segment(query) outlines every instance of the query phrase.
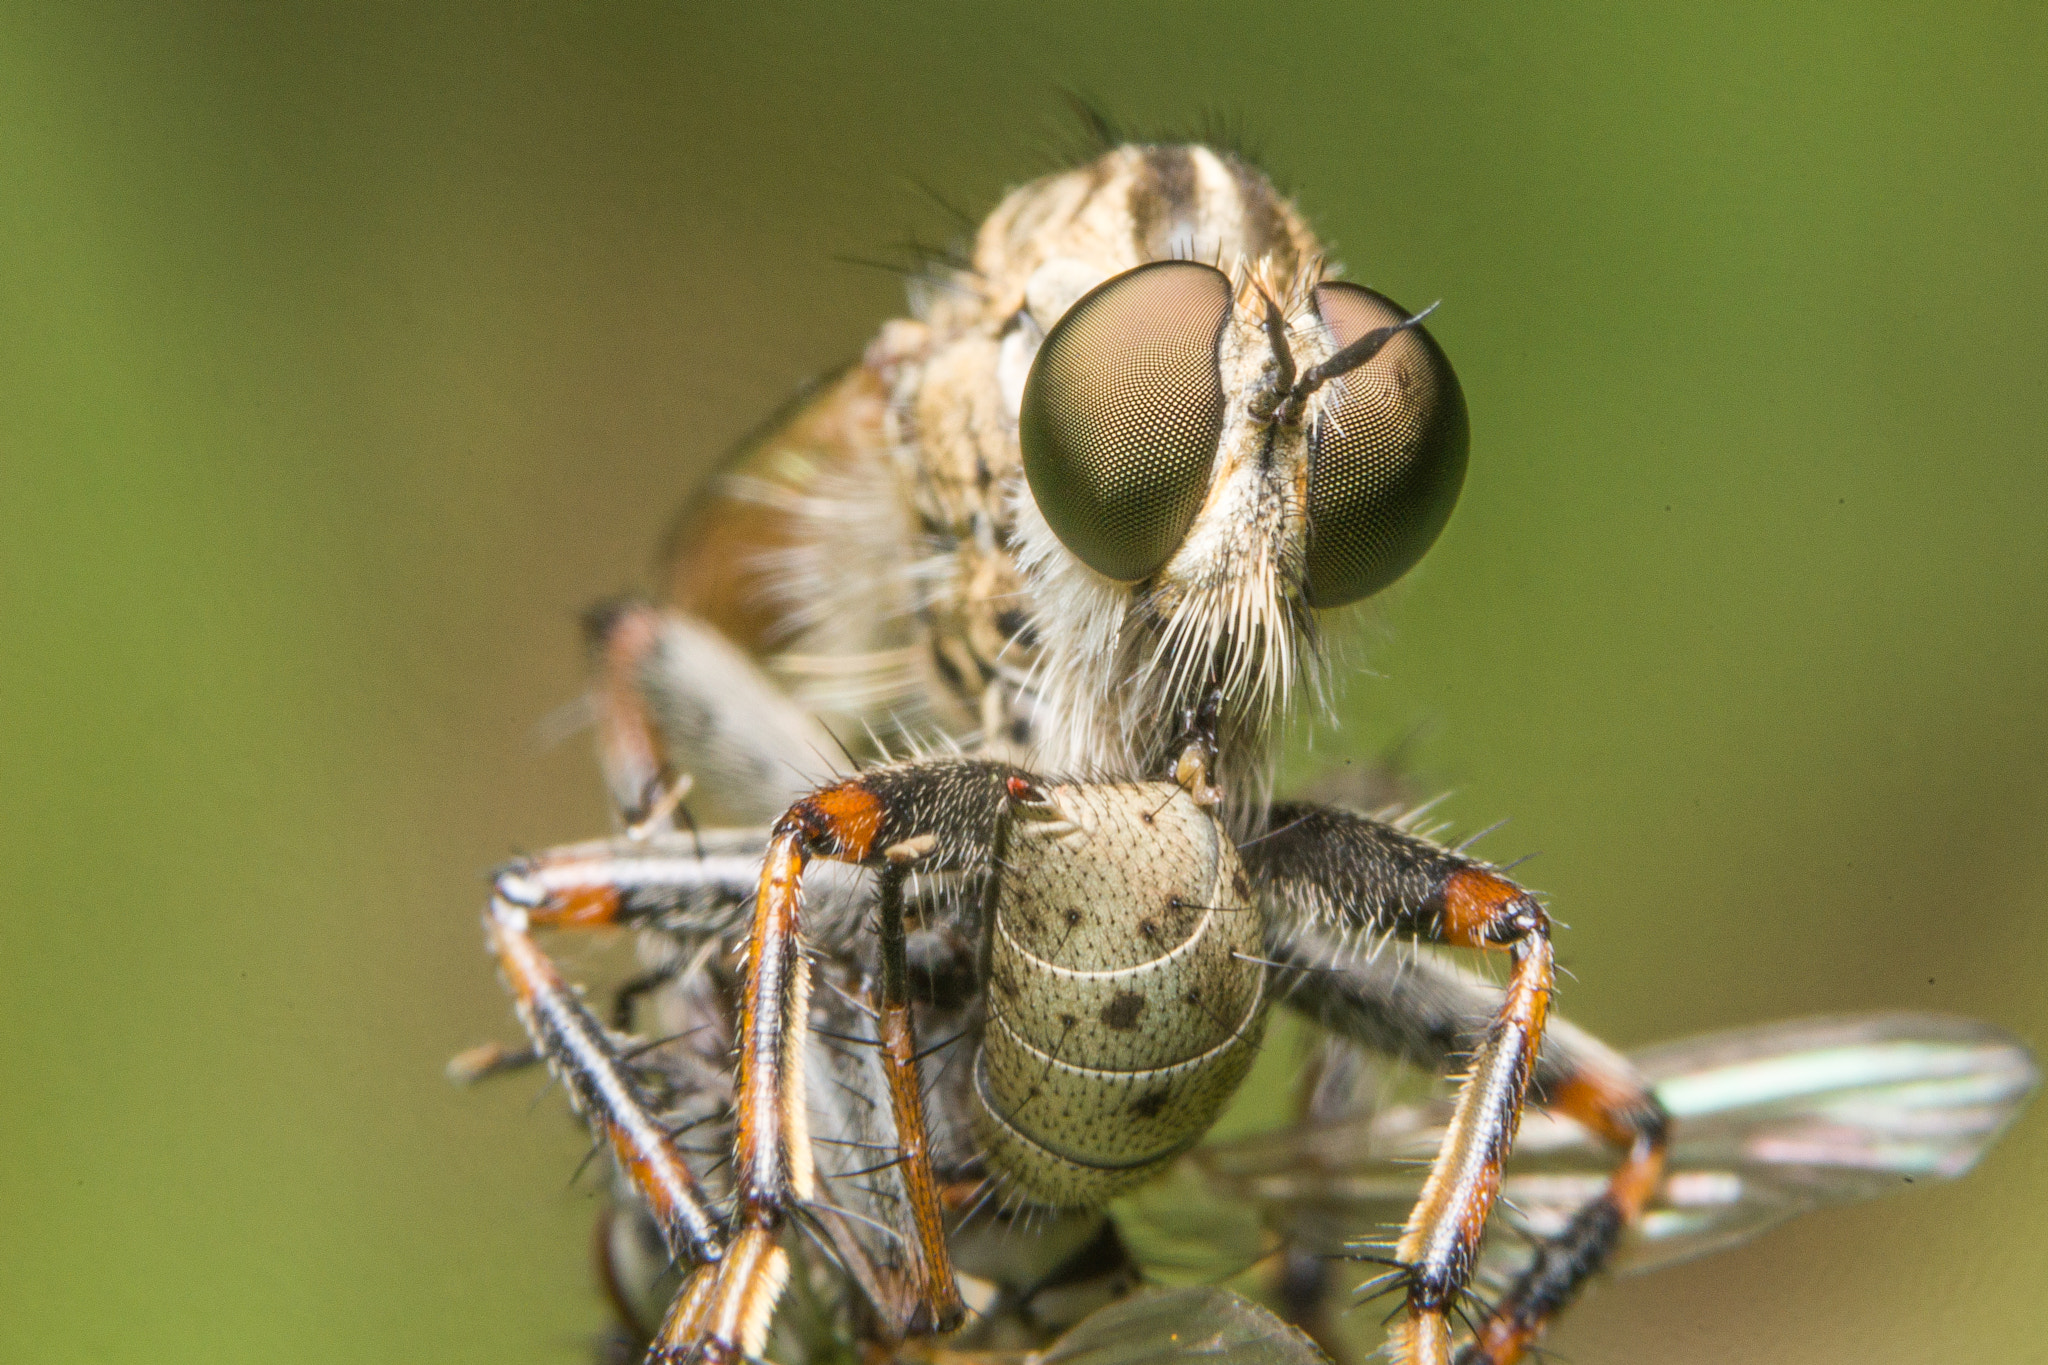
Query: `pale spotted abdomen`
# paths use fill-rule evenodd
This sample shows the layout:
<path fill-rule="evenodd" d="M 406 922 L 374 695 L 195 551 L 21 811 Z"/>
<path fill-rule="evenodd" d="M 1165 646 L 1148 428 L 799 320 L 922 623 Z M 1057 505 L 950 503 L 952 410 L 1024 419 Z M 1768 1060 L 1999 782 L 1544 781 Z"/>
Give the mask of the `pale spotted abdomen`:
<path fill-rule="evenodd" d="M 1260 920 L 1229 833 L 1177 784 L 1152 783 L 1053 787 L 1045 809 L 1022 809 L 1011 826 L 991 940 L 986 994 L 989 1018 L 975 1072 L 976 1131 L 992 1163 L 1030 1200 L 1060 1206 L 1096 1205 L 1139 1183 L 1202 1137 L 1249 1068 L 1261 1037 L 1265 1009 Z"/>

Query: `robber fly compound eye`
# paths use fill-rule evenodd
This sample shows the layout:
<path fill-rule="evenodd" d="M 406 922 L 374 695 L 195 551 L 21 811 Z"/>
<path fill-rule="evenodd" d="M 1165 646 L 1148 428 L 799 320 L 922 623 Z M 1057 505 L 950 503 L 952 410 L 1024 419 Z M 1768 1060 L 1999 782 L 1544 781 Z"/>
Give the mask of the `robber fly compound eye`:
<path fill-rule="evenodd" d="M 1181 542 L 1201 505 L 1222 427 L 1224 399 L 1216 358 L 1218 336 L 1230 310 L 1231 284 L 1221 272 L 1205 264 L 1167 260 L 1114 276 L 1079 300 L 1056 324 L 1041 347 L 1024 390 L 1019 421 L 1024 466 L 1033 497 L 1063 545 L 1090 567 L 1108 578 L 1128 582 L 1144 578 L 1164 564 Z"/>
<path fill-rule="evenodd" d="M 1033 497 L 1060 542 L 1087 566 L 1113 581 L 1134 582 L 1156 573 L 1183 543 L 1208 493 L 1227 408 L 1217 352 L 1231 313 L 1231 280 L 1208 264 L 1168 260 L 1118 274 L 1083 297 L 1054 326 L 1032 365 L 1019 412 L 1020 451 Z M 1307 526 L 1302 593 L 1312 607 L 1333 609 L 1372 595 L 1401 577 L 1427 551 L 1447 521 L 1463 482 L 1470 431 L 1462 391 L 1445 354 L 1415 316 L 1371 289 L 1328 281 L 1313 290 L 1315 313 L 1328 336 L 1330 355 L 1297 375 L 1283 320 L 1270 301 L 1265 324 L 1278 376 L 1251 404 L 1254 419 L 1297 426 L 1315 401 L 1308 432 Z"/>
<path fill-rule="evenodd" d="M 1324 609 L 1366 598 L 1397 580 L 1422 557 L 1446 524 L 1462 485 L 1470 439 L 1465 401 L 1454 371 L 1436 341 L 1403 309 L 1375 291 L 1351 284 L 1330 282 L 1316 287 L 1316 307 L 1338 350 L 1328 368 L 1334 369 L 1360 350 L 1370 356 L 1319 381 L 1324 404 L 1311 432 L 1305 591 L 1311 605 Z"/>

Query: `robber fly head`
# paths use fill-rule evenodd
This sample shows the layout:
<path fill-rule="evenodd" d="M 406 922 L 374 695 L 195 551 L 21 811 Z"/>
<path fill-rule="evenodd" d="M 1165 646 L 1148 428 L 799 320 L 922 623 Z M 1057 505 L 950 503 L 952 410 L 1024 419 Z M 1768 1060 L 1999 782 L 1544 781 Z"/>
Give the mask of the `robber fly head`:
<path fill-rule="evenodd" d="M 1182 224 L 1165 245 L 1173 257 L 1106 272 L 1065 257 L 1046 261 L 1032 279 L 1041 296 L 1059 294 L 1016 399 L 1025 481 L 1018 508 L 1020 559 L 1037 597 L 1044 652 L 1039 693 L 1058 711 L 1078 761 L 1122 748 L 1125 760 L 1156 767 L 1171 721 L 1210 696 L 1220 697 L 1226 751 L 1259 763 L 1265 735 L 1297 686 L 1317 680 L 1316 615 L 1370 597 L 1408 571 L 1444 528 L 1462 483 L 1469 437 L 1465 404 L 1454 371 L 1416 314 L 1359 285 L 1329 278 L 1306 230 L 1283 234 L 1263 253 L 1249 217 L 1289 210 L 1256 173 L 1234 163 L 1205 176 L 1204 163 L 1224 160 L 1203 148 L 1132 149 L 1134 157 L 1179 154 L 1195 172 L 1126 191 L 1133 220 Z M 1031 317 L 1052 311 L 1034 298 Z"/>

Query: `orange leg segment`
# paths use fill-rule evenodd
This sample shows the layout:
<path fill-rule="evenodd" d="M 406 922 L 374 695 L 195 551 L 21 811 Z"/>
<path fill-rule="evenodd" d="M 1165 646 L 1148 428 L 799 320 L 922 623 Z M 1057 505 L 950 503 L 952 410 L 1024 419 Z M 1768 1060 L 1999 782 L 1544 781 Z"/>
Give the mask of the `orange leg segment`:
<path fill-rule="evenodd" d="M 799 801 L 775 826 L 760 877 L 738 1033 L 739 1053 L 735 1152 L 736 1230 L 726 1258 L 695 1272 L 651 1347 L 649 1361 L 661 1365 L 700 1361 L 721 1363 L 760 1353 L 788 1272 L 787 1256 L 775 1242 L 789 1216 L 813 1198 L 814 1182 L 807 1123 L 803 1052 L 808 1026 L 809 970 L 802 939 L 802 872 L 812 857 L 882 866 L 882 996 L 879 1020 L 882 1055 L 916 1232 L 912 1254 L 922 1308 L 920 1330 L 941 1331 L 957 1326 L 964 1313 L 944 1237 L 943 1214 L 928 1150 L 907 986 L 901 885 L 911 863 L 931 852 L 937 840 L 921 836 L 888 843 L 886 835 L 902 833 L 885 797 L 858 778 Z"/>
<path fill-rule="evenodd" d="M 1536 899 L 1490 868 L 1395 826 L 1332 808 L 1303 804 L 1274 806 L 1270 830 L 1240 846 L 1270 914 L 1266 949 L 1272 960 L 1304 973 L 1292 999 L 1327 1027 L 1367 1049 L 1435 1068 L 1457 1049 L 1469 1048 L 1469 1063 L 1443 1140 L 1382 1285 L 1406 1289 L 1406 1301 L 1390 1342 L 1394 1358 L 1409 1365 L 1446 1365 L 1453 1358 L 1454 1316 L 1473 1329 L 1474 1339 L 1456 1346 L 1458 1365 L 1506 1365 L 1520 1358 L 1639 1217 L 1661 1180 L 1668 1117 L 1622 1058 L 1568 1027 L 1541 1056 L 1554 980 L 1549 920 Z M 1467 1316 L 1468 1290 L 1524 1104 L 1534 1087 L 1540 1102 L 1585 1124 L 1624 1156 L 1606 1191 L 1545 1247 L 1495 1307 Z M 1378 966 L 1355 945 L 1366 934 L 1399 934 L 1454 947 L 1511 950 L 1514 965 L 1504 995 L 1487 1004 L 1491 992 L 1421 959 L 1401 967 Z M 1487 1027 L 1473 1039 L 1470 1022 L 1483 1016 Z"/>
<path fill-rule="evenodd" d="M 901 887 L 910 864 L 922 855 L 922 849 L 901 847 L 888 851 L 891 866 L 883 872 L 880 911 L 882 990 L 878 1026 L 895 1127 L 916 1235 L 910 1246 L 922 1320 L 913 1323 L 913 1331 L 944 1333 L 960 1325 L 966 1310 L 950 1260 L 941 1196 L 931 1161 L 928 1132 L 923 1115 L 923 1094 L 911 1008 Z"/>
<path fill-rule="evenodd" d="M 1459 1353 L 1456 1365 L 1515 1365 L 1535 1345 L 1552 1319 L 1569 1304 L 1585 1281 L 1605 1265 L 1623 1234 L 1639 1220 L 1663 1177 L 1669 1137 L 1669 1118 L 1652 1094 L 1632 1077 L 1586 1069 L 1550 1086 L 1546 1106 L 1580 1122 L 1624 1154 L 1604 1193 L 1579 1211 L 1559 1236 L 1540 1247 L 1533 1261 L 1477 1327 L 1475 1336 Z"/>
<path fill-rule="evenodd" d="M 1505 998 L 1462 1082 L 1450 1125 L 1395 1253 L 1407 1281 L 1407 1310 L 1392 1334 L 1393 1357 L 1404 1365 L 1451 1365 L 1452 1315 L 1471 1278 L 1489 1215 L 1500 1188 L 1502 1166 L 1512 1146 L 1542 1037 L 1553 985 L 1553 958 L 1547 918 L 1535 899 L 1508 881 L 1476 867 L 1454 873 L 1443 890 L 1437 939 L 1458 946 L 1489 948 L 1511 943 L 1515 962 Z"/>

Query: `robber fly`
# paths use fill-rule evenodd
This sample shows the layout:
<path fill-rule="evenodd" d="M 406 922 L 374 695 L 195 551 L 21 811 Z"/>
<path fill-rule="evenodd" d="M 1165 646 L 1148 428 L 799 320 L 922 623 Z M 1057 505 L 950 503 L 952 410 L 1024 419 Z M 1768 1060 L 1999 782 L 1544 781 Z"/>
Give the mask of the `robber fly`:
<path fill-rule="evenodd" d="M 1221 1292 L 1130 1297 L 1141 1274 L 1105 1205 L 1172 1172 L 1266 1213 L 1286 1313 L 1324 1335 L 1333 1254 L 1395 1298 L 1391 1352 L 1417 1365 L 1517 1361 L 1595 1272 L 1736 1240 L 1797 1209 L 1969 1167 L 2035 1085 L 2026 1050 L 1985 1026 L 1899 1015 L 1790 1025 L 1626 1059 L 1552 1014 L 1551 919 L 1535 895 L 1404 817 L 1273 798 L 1274 736 L 1335 686 L 1331 626 L 1419 559 L 1449 518 L 1465 473 L 1469 423 L 1455 371 L 1417 313 L 1339 275 L 1294 207 L 1246 160 L 1199 145 L 1120 145 L 1013 192 L 851 367 L 808 395 L 717 476 L 676 523 L 662 602 L 614 601 L 589 616 L 599 756 L 625 832 L 521 861 L 496 878 L 484 928 L 530 1040 L 613 1157 L 619 1198 L 600 1235 L 602 1271 L 634 1350 L 654 1362 L 1040 1351 L 1172 1354 L 1175 1342 L 1260 1359 L 1313 1359 L 1301 1337 Z M 1252 1061 L 1272 1006 L 1300 1015 L 1331 1041 L 1298 1123 L 1247 1145 L 1196 1147 Z M 647 965 L 600 1022 L 540 948 L 534 930 L 637 926 Z M 1460 1078 L 1444 1105 L 1375 1105 L 1368 1056 Z M 1505 953 L 1504 989 L 1391 941 Z M 1486 1236 L 1505 1217 L 1524 1239 Z"/>

